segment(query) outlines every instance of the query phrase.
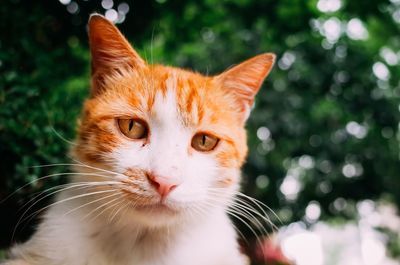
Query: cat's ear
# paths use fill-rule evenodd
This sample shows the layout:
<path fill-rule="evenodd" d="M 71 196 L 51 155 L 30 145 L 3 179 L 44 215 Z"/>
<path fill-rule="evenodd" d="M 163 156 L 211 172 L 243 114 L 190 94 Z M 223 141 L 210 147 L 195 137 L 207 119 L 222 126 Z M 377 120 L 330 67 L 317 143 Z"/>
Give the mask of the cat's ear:
<path fill-rule="evenodd" d="M 95 95 L 104 90 L 104 76 L 114 71 L 127 68 L 136 69 L 147 67 L 145 62 L 132 47 L 119 30 L 111 22 L 101 15 L 93 14 L 90 18 L 88 23 L 89 39 L 92 61 L 91 65 L 92 71 L 92 94 Z"/>
<path fill-rule="evenodd" d="M 215 77 L 215 79 L 220 86 L 235 97 L 238 110 L 242 116 L 244 122 L 248 118 L 254 99 L 264 80 L 266 78 L 273 66 L 275 61 L 275 55 L 271 53 L 266 53 L 254 57 L 247 60 Z"/>

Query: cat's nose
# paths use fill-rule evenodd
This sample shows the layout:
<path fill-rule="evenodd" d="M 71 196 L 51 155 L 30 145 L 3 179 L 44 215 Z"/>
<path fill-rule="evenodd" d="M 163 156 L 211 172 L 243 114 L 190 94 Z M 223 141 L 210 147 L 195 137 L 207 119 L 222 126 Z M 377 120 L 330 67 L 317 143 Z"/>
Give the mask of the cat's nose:
<path fill-rule="evenodd" d="M 157 191 L 160 195 L 163 200 L 170 193 L 179 185 L 178 181 L 175 180 L 171 178 L 160 176 L 153 174 L 147 174 L 150 183 Z"/>

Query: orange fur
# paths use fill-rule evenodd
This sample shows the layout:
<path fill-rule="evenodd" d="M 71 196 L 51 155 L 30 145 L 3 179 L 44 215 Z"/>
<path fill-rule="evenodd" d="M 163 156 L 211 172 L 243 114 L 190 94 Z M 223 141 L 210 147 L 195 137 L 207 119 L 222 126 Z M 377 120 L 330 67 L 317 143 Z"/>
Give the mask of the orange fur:
<path fill-rule="evenodd" d="M 217 76 L 206 76 L 187 70 L 159 65 L 148 65 L 133 49 L 115 26 L 103 17 L 96 15 L 91 17 L 89 24 L 89 34 L 92 57 L 92 78 L 91 97 L 86 100 L 80 121 L 77 139 L 72 151 L 76 162 L 72 185 L 62 190 L 56 203 L 52 204 L 33 238 L 21 246 L 17 246 L 12 252 L 18 264 L 26 264 L 22 260 L 32 264 L 80 264 L 89 262 L 95 264 L 191 264 L 227 264 L 242 265 L 247 263 L 239 252 L 235 232 L 227 215 L 230 204 L 239 187 L 241 167 L 247 154 L 245 123 L 255 96 L 262 82 L 272 67 L 274 54 L 261 54 Z M 130 131 L 138 119 L 142 125 L 140 137 L 130 137 L 118 128 L 119 119 L 134 119 L 129 122 Z M 214 139 L 212 148 L 198 148 L 210 138 Z M 214 235 L 213 241 L 206 240 L 205 235 Z M 60 250 L 59 246 L 68 246 L 68 251 Z M 202 143 L 192 140 L 199 135 Z M 189 236 L 190 244 L 182 239 Z M 94 214 L 93 220 L 84 220 Z"/>
<path fill-rule="evenodd" d="M 145 121 L 153 115 L 152 109 L 157 92 L 161 92 L 165 96 L 167 88 L 166 81 L 171 77 L 175 78 L 177 106 L 182 123 L 195 131 L 202 131 L 210 133 L 220 138 L 220 143 L 214 153 L 219 165 L 223 167 L 240 168 L 244 161 L 247 153 L 246 136 L 244 128 L 245 112 L 249 109 L 260 86 L 272 67 L 275 57 L 271 54 L 263 54 L 250 59 L 215 77 L 209 77 L 189 71 L 160 65 L 147 65 L 132 48 L 119 31 L 108 21 L 95 15 L 89 24 L 89 34 L 93 60 L 92 65 L 92 97 L 86 101 L 78 138 L 79 158 L 93 162 L 98 162 L 105 154 L 124 142 L 115 125 L 115 119 L 123 117 L 131 118 L 136 117 Z"/>

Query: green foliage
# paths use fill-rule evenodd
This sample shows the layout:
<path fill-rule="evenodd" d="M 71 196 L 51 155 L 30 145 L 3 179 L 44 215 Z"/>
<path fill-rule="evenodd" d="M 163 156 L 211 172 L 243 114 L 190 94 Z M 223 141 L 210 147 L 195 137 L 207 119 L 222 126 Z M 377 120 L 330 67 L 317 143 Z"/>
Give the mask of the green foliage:
<path fill-rule="evenodd" d="M 397 60 L 393 63 L 387 54 L 400 48 L 399 23 L 395 21 L 393 13 L 400 9 L 396 1 L 342 1 L 342 7 L 334 12 L 322 12 L 317 6 L 318 1 L 237 0 L 233 1 L 158 1 L 129 1 L 130 10 L 120 28 L 147 60 L 196 69 L 201 72 L 213 74 L 258 53 L 275 52 L 278 56 L 278 63 L 259 94 L 252 116 L 248 123 L 250 152 L 245 171 L 244 189 L 266 202 L 276 210 L 285 223 L 304 218 L 305 209 L 310 201 L 317 201 L 321 206 L 323 219 L 333 217 L 354 218 L 356 201 L 385 197 L 399 206 L 400 200 L 399 161 L 400 79 L 399 54 L 394 53 Z M 60 138 L 73 139 L 76 118 L 89 88 L 89 62 L 85 26 L 89 13 L 103 10 L 99 1 L 77 1 L 80 11 L 71 15 L 59 1 L 27 1 L 5 0 L 0 7 L 2 37 L 0 41 L 0 131 L 1 180 L 0 193 L 6 195 L 28 182 L 61 169 L 43 168 L 31 168 L 37 165 L 68 162 L 67 154 L 68 144 Z M 369 36 L 358 39 L 350 34 L 346 25 L 352 19 L 360 19 Z M 284 180 L 292 177 L 301 188 L 292 199 L 282 191 Z M 24 189 L 18 197 L 22 198 L 44 188 L 47 184 L 39 181 Z M 340 27 L 340 36 L 333 37 L 323 28 L 329 18 Z M 380 67 L 381 75 L 387 69 L 391 77 L 374 75 L 373 68 Z M 267 185 L 258 185 L 261 175 L 267 176 Z M 122 1 L 114 1 L 115 8 Z M 338 207 L 344 201 L 346 206 Z"/>

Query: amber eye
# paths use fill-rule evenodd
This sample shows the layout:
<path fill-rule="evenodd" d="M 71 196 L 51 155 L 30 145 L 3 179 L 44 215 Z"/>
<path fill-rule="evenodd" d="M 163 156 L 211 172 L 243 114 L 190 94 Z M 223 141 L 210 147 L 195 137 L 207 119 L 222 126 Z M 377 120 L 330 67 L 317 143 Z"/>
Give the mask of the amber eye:
<path fill-rule="evenodd" d="M 134 139 L 141 139 L 146 137 L 148 132 L 146 124 L 143 121 L 134 119 L 118 119 L 118 125 L 120 130 L 123 134 L 129 138 Z"/>
<path fill-rule="evenodd" d="M 217 137 L 204 133 L 197 133 L 192 139 L 191 146 L 198 151 L 204 152 L 213 150 L 216 146 L 219 140 Z"/>

